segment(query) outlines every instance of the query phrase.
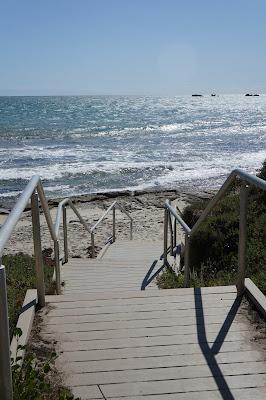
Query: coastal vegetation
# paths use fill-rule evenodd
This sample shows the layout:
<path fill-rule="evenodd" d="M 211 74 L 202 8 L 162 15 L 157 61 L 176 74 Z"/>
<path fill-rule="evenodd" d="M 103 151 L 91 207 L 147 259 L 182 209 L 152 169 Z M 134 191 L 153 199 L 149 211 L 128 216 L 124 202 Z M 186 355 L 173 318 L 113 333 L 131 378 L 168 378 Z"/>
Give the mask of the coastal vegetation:
<path fill-rule="evenodd" d="M 74 396 L 70 393 L 69 389 L 62 386 L 58 372 L 55 367 L 55 361 L 58 355 L 53 351 L 49 351 L 44 347 L 38 350 L 38 355 L 34 352 L 30 345 L 26 347 L 19 345 L 14 359 L 11 359 L 13 388 L 13 400 L 74 400 Z M 14 331 L 14 335 L 18 340 L 22 333 L 21 329 L 15 327 Z M 26 351 L 22 366 L 21 365 L 21 357 L 18 353 L 21 349 Z"/>
<path fill-rule="evenodd" d="M 239 193 L 240 187 L 238 183 L 235 183 L 225 198 L 219 202 L 197 232 L 191 239 L 190 265 L 191 273 L 191 279 L 190 283 L 191 287 L 235 284 L 238 265 L 239 214 Z M 247 242 L 246 265 L 246 277 L 250 277 L 261 290 L 266 294 L 266 250 L 265 246 L 266 228 L 266 192 L 251 186 L 249 194 L 247 222 Z M 200 200 L 185 208 L 182 216 L 186 223 L 191 227 L 195 224 L 207 204 L 207 200 Z M 176 275 L 172 270 L 168 269 L 158 278 L 158 284 L 160 288 L 183 287 L 184 281 L 183 274 Z M 258 174 L 259 177 L 266 180 L 266 160 L 262 166 Z"/>
<path fill-rule="evenodd" d="M 40 337 L 37 345 L 30 341 L 27 346 L 18 346 L 16 355 L 11 361 L 13 388 L 13 400 L 70 400 L 75 398 L 70 391 L 61 384 L 60 377 L 55 367 L 55 362 L 57 355 L 54 348 L 49 347 L 40 342 Z M 22 306 L 26 291 L 36 287 L 35 259 L 27 254 L 19 253 L 15 255 L 7 255 L 3 256 L 2 260 L 6 270 L 7 289 L 9 314 L 10 336 L 16 337 L 17 341 L 22 334 L 21 329 L 16 327 L 17 320 Z M 45 287 L 46 293 L 54 293 L 54 286 L 52 278 L 54 269 L 52 260 L 47 257 L 47 251 L 44 251 L 44 267 Z M 19 350 L 25 350 L 25 356 L 22 365 Z M 36 332 L 34 336 L 39 336 Z"/>
<path fill-rule="evenodd" d="M 15 255 L 6 255 L 2 257 L 2 262 L 6 270 L 6 275 L 9 319 L 10 331 L 10 336 L 12 336 L 24 299 L 27 290 L 29 289 L 36 288 L 35 259 L 27 254 L 19 253 Z M 53 283 L 52 279 L 54 267 L 45 263 L 44 264 L 44 272 L 46 293 L 53 293 Z"/>

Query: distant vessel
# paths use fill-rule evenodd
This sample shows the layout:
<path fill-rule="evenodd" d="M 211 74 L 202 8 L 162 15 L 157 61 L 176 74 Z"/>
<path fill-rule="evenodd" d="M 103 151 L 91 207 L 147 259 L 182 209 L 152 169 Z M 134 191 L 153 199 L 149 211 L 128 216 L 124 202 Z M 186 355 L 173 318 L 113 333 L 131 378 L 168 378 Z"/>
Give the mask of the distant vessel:
<path fill-rule="evenodd" d="M 211 94 L 212 97 L 215 97 L 217 95 L 215 94 Z"/>
<path fill-rule="evenodd" d="M 255 97 L 259 97 L 259 94 L 254 94 Z"/>
<path fill-rule="evenodd" d="M 247 97 L 250 97 L 254 95 L 248 93 L 244 95 Z"/>
<path fill-rule="evenodd" d="M 192 94 L 192 97 L 203 97 L 203 95 L 199 94 Z"/>

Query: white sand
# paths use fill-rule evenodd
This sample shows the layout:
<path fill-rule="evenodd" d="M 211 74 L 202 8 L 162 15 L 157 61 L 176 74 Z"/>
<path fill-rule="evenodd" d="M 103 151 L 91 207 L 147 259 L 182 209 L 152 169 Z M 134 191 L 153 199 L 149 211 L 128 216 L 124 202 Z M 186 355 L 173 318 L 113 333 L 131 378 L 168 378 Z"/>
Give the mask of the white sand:
<path fill-rule="evenodd" d="M 82 202 L 77 201 L 76 206 L 90 227 L 97 221 L 114 200 L 118 200 L 125 208 L 129 212 L 133 219 L 133 239 L 143 239 L 153 241 L 161 240 L 163 245 L 163 236 L 164 202 L 169 197 L 181 212 L 187 204 L 195 200 L 199 195 L 185 194 L 169 191 L 156 192 L 139 194 L 133 196 L 127 195 L 119 196 L 112 198 L 101 196 L 92 201 L 87 201 L 81 197 Z M 89 257 L 88 248 L 90 245 L 90 235 L 79 222 L 72 210 L 68 208 L 67 213 L 69 248 L 69 253 L 70 257 Z M 32 255 L 33 251 L 31 216 L 30 211 L 26 211 L 23 215 L 17 225 L 14 232 L 7 245 L 5 252 L 7 254 L 14 254 L 18 252 L 22 252 Z M 112 234 L 112 213 L 110 213 L 106 219 L 100 224 L 95 233 L 95 244 L 99 249 L 102 248 Z M 129 238 L 129 221 L 125 214 L 117 211 L 116 235 L 117 239 Z M 53 244 L 43 214 L 41 214 L 41 224 L 42 248 L 53 248 Z M 50 211 L 54 222 L 57 210 L 55 206 L 51 206 Z M 0 215 L 0 224 L 4 222 L 6 215 Z M 181 229 L 178 229 L 178 238 L 181 239 L 182 235 Z M 62 228 L 61 233 L 60 247 L 63 251 L 62 240 Z"/>

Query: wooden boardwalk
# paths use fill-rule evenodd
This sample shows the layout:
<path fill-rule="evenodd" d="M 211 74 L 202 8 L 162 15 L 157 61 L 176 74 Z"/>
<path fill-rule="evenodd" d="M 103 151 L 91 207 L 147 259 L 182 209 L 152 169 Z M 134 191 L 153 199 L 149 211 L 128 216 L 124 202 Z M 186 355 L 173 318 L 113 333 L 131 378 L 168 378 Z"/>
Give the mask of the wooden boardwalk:
<path fill-rule="evenodd" d="M 61 269 L 65 283 L 64 294 L 60 296 L 47 296 L 48 307 L 44 312 L 42 334 L 45 339 L 57 340 L 60 355 L 56 365 L 64 374 L 65 382 L 72 390 L 74 395 L 83 399 L 148 400 L 171 400 L 262 399 L 266 398 L 266 353 L 254 339 L 255 332 L 239 306 L 235 288 L 231 286 L 194 289 L 157 290 L 152 278 L 161 267 L 159 248 L 157 243 L 129 242 L 117 242 L 109 248 L 101 260 L 89 260 L 73 259 Z"/>

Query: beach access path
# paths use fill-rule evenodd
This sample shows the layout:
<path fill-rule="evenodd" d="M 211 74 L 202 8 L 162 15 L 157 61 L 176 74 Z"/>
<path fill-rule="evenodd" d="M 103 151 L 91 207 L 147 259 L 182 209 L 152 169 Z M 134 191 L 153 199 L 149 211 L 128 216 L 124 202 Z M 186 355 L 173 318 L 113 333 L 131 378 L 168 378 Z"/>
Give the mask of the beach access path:
<path fill-rule="evenodd" d="M 41 334 L 44 340 L 55 341 L 59 356 L 56 363 L 57 368 L 63 375 L 65 384 L 70 387 L 74 395 L 82 399 L 149 400 L 172 400 L 263 399 L 266 395 L 266 357 L 265 344 L 261 343 L 258 333 L 248 318 L 243 302 L 236 297 L 236 288 L 231 286 L 158 290 L 155 281 L 156 275 L 161 269 L 162 242 L 142 241 L 118 241 L 111 245 L 101 258 L 93 259 L 72 258 L 62 268 L 63 294 L 56 296 L 46 296 L 47 305 L 41 312 L 42 317 Z"/>

